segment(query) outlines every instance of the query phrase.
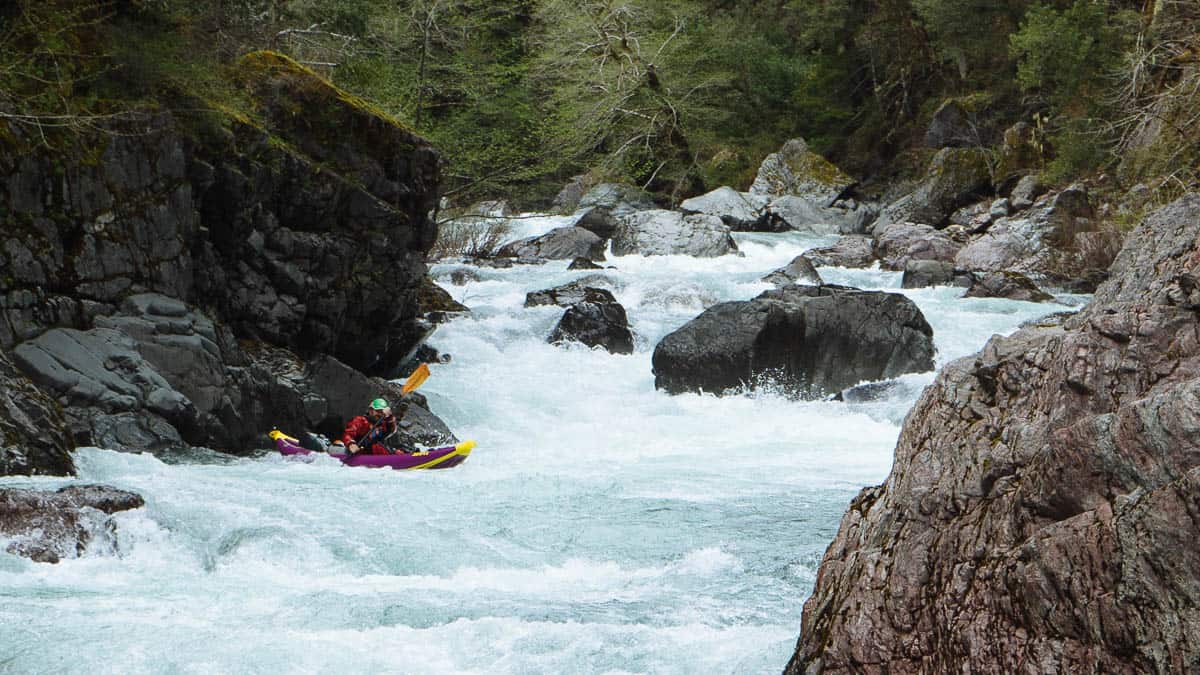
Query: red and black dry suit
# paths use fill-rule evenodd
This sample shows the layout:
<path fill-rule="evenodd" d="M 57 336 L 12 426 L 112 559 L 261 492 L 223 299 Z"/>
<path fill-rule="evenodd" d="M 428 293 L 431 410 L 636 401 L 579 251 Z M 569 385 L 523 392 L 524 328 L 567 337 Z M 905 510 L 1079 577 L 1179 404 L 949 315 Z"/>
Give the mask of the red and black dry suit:
<path fill-rule="evenodd" d="M 359 446 L 360 452 L 367 451 L 372 455 L 391 454 L 390 450 L 383 444 L 383 440 L 396 430 L 396 420 L 394 416 L 389 416 L 381 419 L 377 424 L 373 424 L 368 417 L 361 415 L 353 418 L 347 425 L 342 439 L 347 448 L 352 441 Z"/>

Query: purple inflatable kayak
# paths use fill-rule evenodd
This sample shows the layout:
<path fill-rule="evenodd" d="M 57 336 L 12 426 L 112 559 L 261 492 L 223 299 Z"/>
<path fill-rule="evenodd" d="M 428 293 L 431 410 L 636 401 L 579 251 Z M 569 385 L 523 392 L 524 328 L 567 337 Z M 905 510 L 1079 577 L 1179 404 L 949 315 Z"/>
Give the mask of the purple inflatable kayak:
<path fill-rule="evenodd" d="M 399 453 L 388 455 L 357 454 L 352 456 L 339 453 L 329 453 L 330 456 L 338 458 L 347 466 L 377 467 L 388 467 L 399 470 L 442 469 L 452 467 L 464 462 L 477 443 L 469 440 L 455 445 L 411 453 Z M 269 435 L 276 443 L 277 450 L 285 456 L 296 455 L 319 454 L 300 446 L 298 440 L 288 436 L 277 430 L 273 430 Z"/>

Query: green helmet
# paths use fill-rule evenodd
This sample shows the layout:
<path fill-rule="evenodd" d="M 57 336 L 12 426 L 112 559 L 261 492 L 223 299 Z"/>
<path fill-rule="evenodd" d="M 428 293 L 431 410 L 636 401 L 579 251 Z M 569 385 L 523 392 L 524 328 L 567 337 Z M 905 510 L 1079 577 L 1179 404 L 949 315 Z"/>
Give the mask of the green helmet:
<path fill-rule="evenodd" d="M 388 407 L 388 403 L 384 399 L 380 398 L 375 398 L 369 405 L 370 408 L 376 410 L 382 410 Z"/>

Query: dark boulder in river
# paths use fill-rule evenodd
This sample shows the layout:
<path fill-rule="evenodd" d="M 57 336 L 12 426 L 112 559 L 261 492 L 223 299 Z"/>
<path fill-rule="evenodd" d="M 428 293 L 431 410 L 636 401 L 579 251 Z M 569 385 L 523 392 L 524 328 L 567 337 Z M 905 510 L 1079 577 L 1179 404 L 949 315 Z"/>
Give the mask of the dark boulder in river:
<path fill-rule="evenodd" d="M 591 347 L 601 347 L 613 354 L 629 354 L 633 352 L 634 346 L 633 336 L 628 326 L 626 312 L 618 302 L 598 302 L 591 300 L 585 300 L 571 305 L 549 336 L 548 341 L 555 344 L 570 341 L 576 341 Z"/>
<path fill-rule="evenodd" d="M 815 590 L 805 604 L 799 642 L 787 674 L 881 672 L 895 673 L 966 672 L 1160 673 L 1195 672 L 1200 656 L 1200 352 L 1196 329 L 1200 295 L 1196 264 L 1200 257 L 1200 195 L 1190 194 L 1145 218 L 1130 234 L 1106 281 L 1087 308 L 1064 320 L 1032 324 L 1007 337 L 993 337 L 980 353 L 947 364 L 910 412 L 901 431 L 890 476 L 882 486 L 865 488 L 850 506 L 816 576 Z"/>
<path fill-rule="evenodd" d="M 916 305 L 903 295 L 835 286 L 794 285 L 766 292 L 749 301 L 726 302 L 711 307 L 695 319 L 664 338 L 655 349 L 653 359 L 656 387 L 675 393 L 701 390 L 717 394 L 742 386 L 755 387 L 767 379 L 805 398 L 817 398 L 863 382 L 890 378 L 906 373 L 927 371 L 933 368 L 932 330 Z"/>

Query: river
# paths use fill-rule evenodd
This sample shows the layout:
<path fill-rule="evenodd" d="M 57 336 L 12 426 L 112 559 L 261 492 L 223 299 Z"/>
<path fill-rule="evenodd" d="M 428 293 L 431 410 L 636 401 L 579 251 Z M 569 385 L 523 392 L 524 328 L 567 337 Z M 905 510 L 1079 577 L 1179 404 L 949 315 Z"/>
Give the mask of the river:
<path fill-rule="evenodd" d="M 479 279 L 457 287 L 448 281 L 457 264 L 435 264 L 430 273 L 474 312 L 439 328 L 430 344 L 453 356 L 422 386 L 433 410 L 460 436 L 480 443 L 467 462 L 453 470 L 411 473 L 346 468 L 324 456 L 306 464 L 263 451 L 248 459 L 202 452 L 166 459 L 83 447 L 76 452 L 79 479 L 0 477 L 0 487 L 55 487 L 72 482 L 101 482 L 141 493 L 147 507 L 115 516 L 117 536 L 83 556 L 52 566 L 0 553 L 0 673 L 211 673 L 296 672 L 519 673 L 780 673 L 792 653 L 821 556 L 849 502 L 861 488 L 885 480 L 902 419 L 933 374 L 908 375 L 887 399 L 868 403 L 798 402 L 765 389 L 737 396 L 669 395 L 655 391 L 650 356 L 657 341 L 715 302 L 751 298 L 769 287 L 758 279 L 808 248 L 831 240 L 794 233 L 778 235 L 735 234 L 744 255 L 713 259 L 610 257 L 605 275 L 637 338 L 634 355 L 618 355 L 544 343 L 563 309 L 522 307 L 525 294 L 595 273 L 567 271 L 563 262 L 504 270 L 472 268 Z M 1009 333 L 1026 320 L 1078 305 L 1086 298 L 1061 296 L 1066 305 L 960 298 L 961 288 L 901 290 L 898 272 L 820 268 L 826 282 L 903 292 L 919 305 L 934 329 L 938 365 L 976 351 L 995 333 Z M 522 235 L 547 230 L 556 220 L 537 217 L 521 223 Z"/>

